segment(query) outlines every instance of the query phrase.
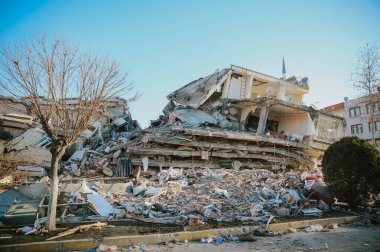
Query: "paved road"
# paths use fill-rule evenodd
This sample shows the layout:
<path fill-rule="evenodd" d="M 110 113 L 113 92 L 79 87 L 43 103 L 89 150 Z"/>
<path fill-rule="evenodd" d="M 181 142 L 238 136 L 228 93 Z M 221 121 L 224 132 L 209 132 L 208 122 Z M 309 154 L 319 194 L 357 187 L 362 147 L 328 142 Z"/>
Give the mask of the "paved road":
<path fill-rule="evenodd" d="M 242 251 L 314 251 L 380 251 L 380 226 L 371 226 L 367 227 L 340 227 L 329 232 L 317 232 L 307 233 L 303 231 L 275 237 L 258 237 L 258 240 L 254 242 L 245 242 L 241 243 L 231 242 L 224 242 L 219 245 L 196 242 L 164 245 L 147 246 L 148 251 L 154 251 L 161 252 L 165 251 L 176 252 L 191 252 L 206 251 L 211 252 L 216 251 L 220 252 L 235 251 L 233 252 Z M 131 251 L 143 251 L 139 248 L 135 248 Z"/>

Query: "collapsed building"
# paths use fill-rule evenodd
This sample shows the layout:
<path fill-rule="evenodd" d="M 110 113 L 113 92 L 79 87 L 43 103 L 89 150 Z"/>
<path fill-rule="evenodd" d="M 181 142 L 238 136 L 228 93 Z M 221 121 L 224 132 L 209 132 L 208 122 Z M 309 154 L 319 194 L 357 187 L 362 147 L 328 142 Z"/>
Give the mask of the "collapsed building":
<path fill-rule="evenodd" d="M 2 96 L 0 99 L 0 139 L 4 141 L 1 152 L 5 152 L 7 159 L 23 162 L 28 162 L 32 165 L 37 165 L 46 168 L 50 168 L 51 154 L 49 148 L 51 141 L 40 125 L 32 115 L 17 100 Z M 72 156 L 76 156 L 80 153 L 85 153 L 84 148 L 86 146 L 94 147 L 116 136 L 118 131 L 126 132 L 130 132 L 137 128 L 141 128 L 138 122 L 132 119 L 130 111 L 126 100 L 119 97 L 112 97 L 105 100 L 100 110 L 96 113 L 88 126 L 74 144 L 67 149 L 64 158 L 66 160 Z M 49 110 L 51 105 L 49 101 L 43 97 L 39 97 L 42 110 Z M 78 102 L 77 98 L 66 99 L 67 106 L 75 110 Z"/>
<path fill-rule="evenodd" d="M 35 123 L 35 121 L 33 117 L 29 115 L 24 106 L 23 106 L 16 100 L 9 97 L 4 96 L 0 95 L 0 140 L 9 140 L 18 135 Z"/>
<path fill-rule="evenodd" d="M 126 144 L 127 153 L 131 156 L 133 165 L 144 165 L 142 160 L 144 156 L 149 158 L 149 162 L 145 162 L 145 166 L 159 167 L 202 168 L 272 168 L 279 167 L 298 168 L 303 167 L 307 169 L 313 167 L 316 159 L 320 157 L 329 145 L 344 136 L 344 122 L 343 118 L 326 113 L 311 106 L 307 106 L 303 104 L 304 95 L 309 92 L 308 78 L 286 77 L 285 73 L 279 78 L 271 76 L 238 66 L 233 65 L 230 67 L 193 81 L 168 95 L 168 103 L 159 119 L 152 122 L 151 128 L 145 130 L 140 142 L 137 144 L 133 142 Z"/>
<path fill-rule="evenodd" d="M 245 68 L 232 66 L 191 82 L 167 96 L 169 101 L 163 110 L 163 114 L 146 129 L 142 129 L 118 100 L 110 101 L 98 118 L 99 124 L 93 124 L 83 133 L 85 137 L 78 140 L 68 158 L 61 161 L 60 178 L 61 209 L 58 209 L 59 223 L 75 220 L 108 220 L 125 218 L 157 223 L 199 223 L 203 220 L 230 221 L 266 221 L 278 216 L 309 215 L 318 216 L 329 209 L 332 200 L 321 192 L 319 185 L 321 174 L 314 170 L 316 161 L 329 145 L 343 136 L 343 118 L 325 113 L 303 103 L 304 95 L 309 92 L 308 78 L 286 77 L 285 70 L 281 79 Z M 45 149 L 49 144 L 42 131 L 34 127 L 23 134 L 34 134 L 36 141 L 20 136 L 10 141 L 13 149 L 36 144 Z M 43 196 L 44 188 L 39 185 L 32 215 L 37 212 L 40 219 L 46 216 L 47 196 Z M 16 202 L 1 213 L 9 223 L 17 214 L 15 208 Z M 39 183 L 47 183 L 46 172 L 22 166 L 18 168 L 40 175 Z"/>

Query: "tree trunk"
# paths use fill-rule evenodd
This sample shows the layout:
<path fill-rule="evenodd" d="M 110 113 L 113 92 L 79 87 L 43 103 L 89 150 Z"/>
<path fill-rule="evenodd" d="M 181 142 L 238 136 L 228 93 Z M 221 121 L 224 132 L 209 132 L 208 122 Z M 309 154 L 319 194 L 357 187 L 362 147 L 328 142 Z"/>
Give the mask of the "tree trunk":
<path fill-rule="evenodd" d="M 375 134 L 376 128 L 375 119 L 374 121 L 375 106 L 375 102 L 373 98 L 371 92 L 370 94 L 370 115 L 371 133 L 371 144 L 375 147 L 376 147 Z"/>
<path fill-rule="evenodd" d="M 371 143 L 375 148 L 376 146 L 376 142 L 375 133 L 376 127 L 375 129 L 376 125 L 374 119 L 371 119 Z"/>
<path fill-rule="evenodd" d="M 46 226 L 48 230 L 52 231 L 56 229 L 56 215 L 57 209 L 58 193 L 58 188 L 59 180 L 58 175 L 59 161 L 62 156 L 63 156 L 64 150 L 57 151 L 59 150 L 52 148 L 51 151 L 52 157 L 50 175 L 50 193 L 47 218 L 46 225 Z"/>

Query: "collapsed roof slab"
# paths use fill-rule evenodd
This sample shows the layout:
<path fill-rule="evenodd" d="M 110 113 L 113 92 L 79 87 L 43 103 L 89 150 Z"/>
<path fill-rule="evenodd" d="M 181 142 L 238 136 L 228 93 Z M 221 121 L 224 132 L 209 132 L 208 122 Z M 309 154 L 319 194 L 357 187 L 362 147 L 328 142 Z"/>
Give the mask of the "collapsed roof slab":
<path fill-rule="evenodd" d="M 183 105 L 196 109 L 203 105 L 206 100 L 217 90 L 228 77 L 231 72 L 231 68 L 227 68 L 219 71 L 217 71 L 213 74 L 207 76 L 191 82 L 188 84 L 168 95 L 167 98 Z"/>
<path fill-rule="evenodd" d="M 217 150 L 230 150 L 235 151 L 239 153 L 247 152 L 259 154 L 265 153 L 269 155 L 280 155 L 288 158 L 292 158 L 303 164 L 307 166 L 313 165 L 308 156 L 304 155 L 301 153 L 295 153 L 286 149 L 277 148 L 269 147 L 260 147 L 256 145 L 250 145 L 247 143 L 223 142 L 217 141 L 219 142 L 202 141 L 199 139 L 196 141 L 189 141 L 181 139 L 176 138 L 172 136 L 157 136 L 151 135 L 149 137 L 149 141 L 163 144 L 183 146 L 187 146 L 191 147 L 208 149 Z M 241 154 L 242 157 L 245 154 Z"/>
<path fill-rule="evenodd" d="M 299 105 L 289 102 L 281 100 L 271 97 L 260 97 L 258 98 L 247 99 L 241 100 L 235 100 L 227 99 L 227 102 L 231 103 L 232 105 L 243 108 L 245 107 L 254 105 L 259 107 L 272 106 L 277 105 L 276 107 L 285 111 L 286 107 L 287 108 L 289 109 L 286 111 L 290 111 L 302 113 L 302 111 L 307 112 L 311 112 L 316 111 L 310 107 L 305 106 L 303 105 Z"/>
<path fill-rule="evenodd" d="M 238 132 L 225 130 L 214 128 L 205 129 L 203 128 L 192 128 L 177 126 L 173 126 L 172 131 L 178 132 L 182 132 L 185 134 L 190 135 L 221 138 L 232 140 L 239 140 L 247 142 L 267 142 L 267 143 L 290 147 L 301 148 L 301 149 L 305 148 L 309 148 L 308 146 L 301 143 L 296 142 L 278 138 L 268 137 L 269 136 L 256 135 L 244 132 Z"/>

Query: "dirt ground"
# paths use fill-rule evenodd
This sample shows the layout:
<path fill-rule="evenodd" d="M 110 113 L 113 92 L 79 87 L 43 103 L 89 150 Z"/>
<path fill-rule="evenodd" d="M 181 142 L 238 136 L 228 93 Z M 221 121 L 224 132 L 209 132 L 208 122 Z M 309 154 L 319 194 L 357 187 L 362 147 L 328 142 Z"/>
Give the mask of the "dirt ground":
<path fill-rule="evenodd" d="M 314 232 L 308 233 L 301 231 L 294 233 L 290 233 L 286 235 L 273 237 L 257 237 L 257 241 L 253 242 L 243 242 L 239 243 L 231 241 L 225 242 L 219 245 L 213 244 L 207 244 L 199 242 L 195 242 L 161 245 L 147 245 L 148 251 L 162 252 L 166 251 L 173 252 L 191 252 L 206 251 L 210 252 L 249 251 L 330 251 L 380 251 L 380 226 L 370 226 L 368 227 L 340 227 L 329 232 Z M 141 248 L 134 248 L 128 251 L 142 251 Z"/>

